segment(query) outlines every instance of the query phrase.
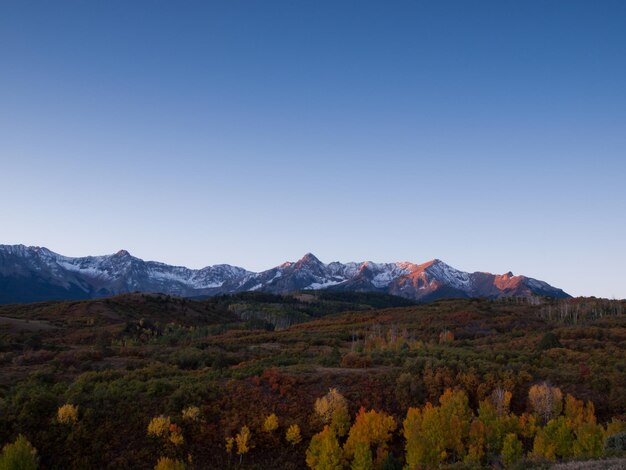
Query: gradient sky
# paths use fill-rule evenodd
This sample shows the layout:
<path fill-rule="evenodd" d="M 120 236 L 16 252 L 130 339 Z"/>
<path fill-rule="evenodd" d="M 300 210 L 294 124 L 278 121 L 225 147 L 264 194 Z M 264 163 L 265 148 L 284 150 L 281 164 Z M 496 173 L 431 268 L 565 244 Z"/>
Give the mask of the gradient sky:
<path fill-rule="evenodd" d="M 626 298 L 626 3 L 622 1 L 336 1 L 75 1 L 3 1 L 0 5 L 0 243 L 39 245 L 70 256 L 112 253 L 124 247 L 138 257 L 194 267 L 227 262 L 258 271 L 313 251 L 322 261 L 425 261 L 437 257 L 460 269 L 524 274 L 544 280 L 573 294 Z"/>

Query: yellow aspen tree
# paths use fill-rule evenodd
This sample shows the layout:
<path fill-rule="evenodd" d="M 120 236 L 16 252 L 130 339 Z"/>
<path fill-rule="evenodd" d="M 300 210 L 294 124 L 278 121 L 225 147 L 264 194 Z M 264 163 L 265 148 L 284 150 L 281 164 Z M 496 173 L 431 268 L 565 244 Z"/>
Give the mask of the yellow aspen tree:
<path fill-rule="evenodd" d="M 407 415 L 403 423 L 403 434 L 405 438 L 406 460 L 408 470 L 426 467 L 434 467 L 438 466 L 440 462 L 446 458 L 443 435 L 441 431 L 441 421 L 438 407 L 434 407 L 429 401 L 422 409 L 416 408 L 409 408 Z"/>
<path fill-rule="evenodd" d="M 564 413 L 565 417 L 570 421 L 571 425 L 575 427 L 581 425 L 585 420 L 585 409 L 583 401 L 579 400 L 569 394 L 565 398 Z"/>
<path fill-rule="evenodd" d="M 347 434 L 349 430 L 351 425 L 351 421 L 347 406 L 348 405 L 342 404 L 337 406 L 332 415 L 331 422 L 331 427 L 338 437 L 343 437 Z"/>
<path fill-rule="evenodd" d="M 464 391 L 454 391 L 450 389 L 446 389 L 444 393 L 440 398 L 440 407 L 441 429 L 444 439 L 444 447 L 451 452 L 455 460 L 464 456 L 465 452 L 465 443 L 468 437 L 472 414 L 469 404 L 468 398 Z"/>
<path fill-rule="evenodd" d="M 70 404 L 63 404 L 57 411 L 57 421 L 62 424 L 67 424 L 71 425 L 77 423 L 78 419 L 78 407 L 74 405 Z"/>
<path fill-rule="evenodd" d="M 505 467 L 505 468 L 509 468 L 517 462 L 523 457 L 523 447 L 522 443 L 514 433 L 510 433 L 505 436 L 503 443 L 502 452 L 502 461 Z"/>
<path fill-rule="evenodd" d="M 535 436 L 533 443 L 533 449 L 531 455 L 534 458 L 545 459 L 551 461 L 556 461 L 556 447 L 554 443 L 550 441 L 548 437 L 544 431 L 540 429 Z"/>
<path fill-rule="evenodd" d="M 589 401 L 587 401 L 584 410 L 584 421 L 590 423 L 596 423 L 595 408 L 593 402 Z"/>
<path fill-rule="evenodd" d="M 405 441 L 405 452 L 406 466 L 408 470 L 414 469 L 418 468 L 422 461 L 422 447 L 420 438 L 421 416 L 421 412 L 419 408 L 410 407 L 407 411 L 407 415 L 403 423 L 403 434 Z"/>
<path fill-rule="evenodd" d="M 605 434 L 601 425 L 593 422 L 584 422 L 575 429 L 575 434 L 576 438 L 573 444 L 573 455 L 578 458 L 597 458 L 602 457 L 604 450 L 604 444 Z"/>
<path fill-rule="evenodd" d="M 422 410 L 422 425 L 421 438 L 423 442 L 423 464 L 430 466 L 438 466 L 441 462 L 447 458 L 447 454 L 445 450 L 444 441 L 444 436 L 441 427 L 441 417 L 439 412 L 439 408 L 427 403 Z"/>
<path fill-rule="evenodd" d="M 528 401 L 531 409 L 542 419 L 543 423 L 547 423 L 551 419 L 556 417 L 561 413 L 563 404 L 563 397 L 560 388 L 548 386 L 546 383 L 533 385 L 530 389 L 528 395 Z"/>
<path fill-rule="evenodd" d="M 293 446 L 299 444 L 302 440 L 300 428 L 298 424 L 293 424 L 289 426 L 286 432 L 286 440 Z"/>
<path fill-rule="evenodd" d="M 279 426 L 279 421 L 277 415 L 273 413 L 266 417 L 266 418 L 263 425 L 263 430 L 268 433 L 270 434 L 274 432 Z"/>
<path fill-rule="evenodd" d="M 562 415 L 556 419 L 551 420 L 536 434 L 533 446 L 533 456 L 541 458 L 542 457 L 552 461 L 556 460 L 557 457 L 566 459 L 573 456 L 573 448 L 574 438 L 569 420 Z"/>
<path fill-rule="evenodd" d="M 322 431 L 314 435 L 306 452 L 306 460 L 307 466 L 313 470 L 339 470 L 343 469 L 343 454 L 337 438 L 334 433 L 327 424 Z"/>
<path fill-rule="evenodd" d="M 171 424 L 171 419 L 167 416 L 159 416 L 153 418 L 150 422 L 147 429 L 148 435 L 154 437 L 166 437 L 169 433 L 170 428 Z"/>
<path fill-rule="evenodd" d="M 573 457 L 574 438 L 573 429 L 570 422 L 564 416 L 560 416 L 556 419 L 550 421 L 546 427 L 549 436 L 556 445 L 556 453 L 558 457 L 567 459 Z"/>
<path fill-rule="evenodd" d="M 236 435 L 235 440 L 237 447 L 237 453 L 240 457 L 240 464 L 242 461 L 243 455 L 249 452 L 252 447 L 250 442 L 251 438 L 251 434 L 250 430 L 247 426 L 243 426 L 238 434 Z"/>
<path fill-rule="evenodd" d="M 158 461 L 153 470 L 185 470 L 185 466 L 184 462 L 176 459 L 172 459 L 168 457 L 161 457 Z"/>
<path fill-rule="evenodd" d="M 606 434 L 602 426 L 597 423 L 594 405 L 590 400 L 583 406 L 582 401 L 576 400 L 568 395 L 566 399 L 566 415 L 570 415 L 570 419 L 574 424 L 574 428 L 575 440 L 573 446 L 573 455 L 578 458 L 597 458 L 602 456 L 604 449 L 604 441 Z"/>
<path fill-rule="evenodd" d="M 344 446 L 344 450 L 346 457 L 351 458 L 354 456 L 356 445 L 360 442 L 364 442 L 377 447 L 376 455 L 381 457 L 386 454 L 387 444 L 390 439 L 392 434 L 396 427 L 396 423 L 394 418 L 382 412 L 371 410 L 366 412 L 362 407 L 357 416 L 353 425 L 350 429 L 347 440 Z"/>
<path fill-rule="evenodd" d="M 492 394 L 488 399 L 479 402 L 478 421 L 482 422 L 484 426 L 483 442 L 484 446 L 484 457 L 489 458 L 497 457 L 501 452 L 504 440 L 509 432 L 518 435 L 521 431 L 520 419 L 516 416 L 508 412 L 510 397 L 509 393 L 502 389 L 502 390 Z"/>
<path fill-rule="evenodd" d="M 491 457 L 498 453 L 501 448 L 501 438 L 503 438 L 498 427 L 498 417 L 497 412 L 490 399 L 480 401 L 479 406 L 477 419 L 482 423 L 484 432 L 483 436 L 484 452 L 485 455 Z"/>
<path fill-rule="evenodd" d="M 316 400 L 314 406 L 315 413 L 319 416 L 323 424 L 330 424 L 336 410 L 340 408 L 345 408 L 347 411 L 347 401 L 344 396 L 340 393 L 335 388 L 331 388 L 326 395 Z"/>

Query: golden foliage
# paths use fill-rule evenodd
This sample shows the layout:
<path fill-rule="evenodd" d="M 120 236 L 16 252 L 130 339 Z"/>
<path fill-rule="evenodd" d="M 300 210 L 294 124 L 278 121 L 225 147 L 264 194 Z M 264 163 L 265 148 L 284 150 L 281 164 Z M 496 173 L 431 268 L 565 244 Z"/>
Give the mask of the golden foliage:
<path fill-rule="evenodd" d="M 605 434 L 602 426 L 591 422 L 585 422 L 577 426 L 574 431 L 576 438 L 573 445 L 573 453 L 576 458 L 598 458 L 603 455 Z"/>
<path fill-rule="evenodd" d="M 154 470 L 185 470 L 185 466 L 184 462 L 180 461 L 181 460 L 172 459 L 168 457 L 161 457 L 154 468 Z"/>
<path fill-rule="evenodd" d="M 416 408 L 409 408 L 408 412 L 403 424 L 403 432 L 406 442 L 406 453 L 407 467 L 411 469 L 425 467 L 434 467 L 438 466 L 440 462 L 446 458 L 446 454 L 444 446 L 444 436 L 440 425 L 441 421 L 439 407 L 434 407 L 431 403 L 427 403 L 422 409 Z"/>
<path fill-rule="evenodd" d="M 339 470 L 343 469 L 343 454 L 336 436 L 327 424 L 321 432 L 314 435 L 306 452 L 306 464 L 313 470 Z"/>
<path fill-rule="evenodd" d="M 263 428 L 265 432 L 270 433 L 271 433 L 276 430 L 279 426 L 279 421 L 277 415 L 273 413 L 269 415 L 268 415 L 265 420 L 263 424 Z"/>
<path fill-rule="evenodd" d="M 550 442 L 548 436 L 542 431 L 537 433 L 533 442 L 533 448 L 531 456 L 535 458 L 542 458 L 551 461 L 556 461 L 556 449 L 554 443 Z"/>
<path fill-rule="evenodd" d="M 178 446 L 182 445 L 184 442 L 184 438 L 182 434 L 182 429 L 178 426 L 175 424 L 171 424 L 169 430 L 169 440 L 173 445 Z"/>
<path fill-rule="evenodd" d="M 508 416 L 498 417 L 495 407 L 487 400 L 481 401 L 479 417 L 475 417 L 469 405 L 469 400 L 465 392 L 446 389 L 439 399 L 439 407 L 428 403 L 422 408 L 410 408 L 403 424 L 403 432 L 405 441 L 407 468 L 433 467 L 438 465 L 450 456 L 456 461 L 462 460 L 471 465 L 479 464 L 486 455 L 488 450 L 495 449 L 500 450 L 506 430 L 511 428 L 513 423 L 517 424 L 517 418 Z M 505 403 L 508 396 L 504 395 Z"/>
<path fill-rule="evenodd" d="M 182 410 L 182 416 L 183 420 L 188 421 L 196 422 L 199 421 L 201 413 L 199 407 L 195 406 L 190 406 Z"/>
<path fill-rule="evenodd" d="M 482 451 L 483 455 L 490 457 L 498 454 L 502 447 L 506 435 L 513 432 L 518 433 L 520 428 L 520 423 L 518 418 L 510 414 L 500 415 L 499 414 L 491 399 L 482 400 L 479 404 L 478 416 L 474 419 L 482 424 L 481 429 L 483 433 L 478 440 L 472 440 L 474 445 L 478 445 L 479 441 L 481 442 L 483 447 Z M 477 438 L 474 433 L 473 438 Z"/>
<path fill-rule="evenodd" d="M 421 421 L 422 421 L 420 408 L 416 408 L 410 407 L 407 412 L 406 418 L 403 422 L 403 435 L 405 439 L 405 456 L 408 469 L 416 468 L 420 465 L 421 461 L 420 431 Z"/>
<path fill-rule="evenodd" d="M 558 418 L 550 420 L 545 427 L 538 431 L 533 444 L 533 457 L 544 458 L 551 461 L 555 461 L 557 457 L 565 459 L 572 457 L 574 455 L 573 451 L 574 437 L 569 420 L 563 416 L 559 416 Z"/>
<path fill-rule="evenodd" d="M 329 424 L 332 420 L 334 414 L 336 410 L 343 407 L 347 410 L 347 402 L 344 396 L 340 393 L 335 388 L 331 388 L 327 394 L 323 397 L 319 398 L 315 401 L 314 408 L 315 412 L 321 419 L 324 424 Z"/>
<path fill-rule="evenodd" d="M 293 446 L 299 444 L 302 440 L 300 428 L 298 424 L 293 424 L 289 426 L 286 432 L 286 440 Z"/>
<path fill-rule="evenodd" d="M 238 434 L 236 435 L 235 440 L 237 447 L 237 454 L 241 456 L 249 452 L 252 447 L 250 442 L 251 438 L 251 431 L 247 426 L 243 426 Z"/>
<path fill-rule="evenodd" d="M 348 432 L 350 428 L 351 422 L 350 416 L 348 412 L 347 406 L 338 406 L 334 411 L 332 415 L 331 422 L 330 426 L 333 431 L 339 437 L 344 437 Z"/>
<path fill-rule="evenodd" d="M 620 420 L 616 418 L 612 418 L 611 422 L 607 424 L 605 433 L 606 437 L 612 436 L 621 432 L 626 432 L 626 421 Z"/>
<path fill-rule="evenodd" d="M 536 417 L 534 414 L 525 413 L 518 417 L 519 428 L 521 436 L 528 439 L 533 438 L 536 434 L 540 427 Z"/>
<path fill-rule="evenodd" d="M 348 458 L 352 458 L 355 454 L 357 448 L 360 443 L 365 443 L 368 447 L 377 446 L 377 455 L 382 455 L 386 453 L 387 445 L 397 425 L 393 417 L 388 415 L 383 412 L 372 410 L 366 412 L 362 407 L 357 415 L 354 423 L 350 429 L 347 440 L 344 446 L 344 452 Z"/>
<path fill-rule="evenodd" d="M 561 412 L 563 404 L 563 396 L 561 390 L 556 387 L 552 387 L 545 383 L 533 385 L 528 392 L 528 401 L 531 408 L 543 421 L 545 423 L 559 415 Z"/>
<path fill-rule="evenodd" d="M 171 424 L 171 420 L 169 416 L 164 416 L 163 415 L 156 417 L 152 418 L 148 426 L 147 431 L 149 436 L 156 437 L 166 437 L 168 436 Z"/>
<path fill-rule="evenodd" d="M 234 446 L 235 442 L 235 438 L 231 437 L 232 436 L 227 436 L 225 439 L 225 448 L 227 453 L 230 454 L 232 453 Z"/>
<path fill-rule="evenodd" d="M 63 404 L 57 411 L 57 419 L 59 423 L 64 424 L 75 424 L 78 420 L 78 407 L 74 405 L 70 404 Z"/>
<path fill-rule="evenodd" d="M 148 426 L 148 435 L 152 437 L 165 439 L 176 446 L 182 445 L 184 443 L 184 439 L 181 428 L 177 425 L 171 422 L 171 417 L 162 415 L 157 417 L 152 418 Z"/>
<path fill-rule="evenodd" d="M 450 389 L 446 389 L 440 399 L 440 421 L 441 432 L 444 440 L 443 445 L 445 449 L 449 449 L 455 456 L 463 456 L 465 449 L 464 443 L 468 436 L 472 415 L 467 395 L 464 391 L 454 391 Z"/>

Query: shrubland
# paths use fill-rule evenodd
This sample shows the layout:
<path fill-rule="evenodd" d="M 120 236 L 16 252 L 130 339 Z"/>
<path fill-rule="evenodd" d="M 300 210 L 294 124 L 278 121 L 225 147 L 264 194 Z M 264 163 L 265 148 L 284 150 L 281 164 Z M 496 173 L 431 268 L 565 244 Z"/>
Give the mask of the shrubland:
<path fill-rule="evenodd" d="M 388 295 L 308 292 L 284 296 L 257 293 L 200 300 L 180 299 L 162 295 L 134 294 L 92 301 L 0 306 L 0 442 L 11 455 L 31 456 L 40 468 L 162 468 L 435 468 L 524 467 L 585 459 L 623 456 L 626 446 L 626 319 L 623 302 L 597 299 L 448 300 L 419 306 Z"/>

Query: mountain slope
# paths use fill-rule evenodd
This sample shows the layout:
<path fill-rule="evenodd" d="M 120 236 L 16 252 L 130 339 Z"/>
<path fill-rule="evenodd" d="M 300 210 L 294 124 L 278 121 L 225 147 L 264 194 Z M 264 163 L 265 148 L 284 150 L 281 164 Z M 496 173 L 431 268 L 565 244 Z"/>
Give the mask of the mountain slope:
<path fill-rule="evenodd" d="M 479 272 L 471 273 L 460 271 L 437 259 L 419 265 L 407 262 L 385 263 L 376 263 L 370 262 L 341 264 L 337 262 L 325 264 L 309 253 L 295 263 L 288 262 L 264 272 L 248 275 L 242 280 L 234 280 L 223 285 L 223 293 L 245 290 L 259 290 L 275 293 L 285 293 L 297 290 L 320 289 L 360 292 L 382 292 L 419 301 L 430 301 L 442 298 L 470 298 L 475 297 L 496 298 L 504 296 L 519 296 L 526 297 L 534 295 L 562 298 L 570 297 L 565 292 L 544 282 L 524 276 L 515 276 L 510 272 L 503 275 L 497 275 Z"/>
<path fill-rule="evenodd" d="M 384 263 L 323 263 L 310 252 L 296 262 L 287 262 L 265 271 L 254 273 L 241 268 L 228 265 L 209 266 L 198 270 L 139 259 L 122 250 L 112 255 L 71 258 L 57 254 L 45 248 L 19 245 L 0 245 L 0 303 L 13 303 L 49 300 L 74 300 L 103 297 L 136 291 L 147 292 L 158 292 L 186 297 L 209 296 L 249 291 L 260 291 L 281 294 L 297 291 L 322 289 L 347 292 L 380 292 L 425 302 L 443 298 L 468 298 L 475 297 L 496 298 L 506 296 L 546 296 L 559 298 L 570 297 L 565 292 L 542 281 L 509 273 L 498 275 L 480 272 L 470 273 L 460 271 L 436 259 L 420 265 L 408 262 Z"/>
<path fill-rule="evenodd" d="M 45 248 L 33 247 L 0 245 L 0 303 L 21 302 L 30 302 L 44 300 L 75 300 L 102 297 L 136 291 L 149 292 L 160 292 L 181 296 L 188 296 L 209 294 L 229 279 L 240 278 L 248 273 L 245 269 L 228 265 L 216 265 L 197 270 L 150 261 L 144 261 L 130 255 L 127 251 L 122 250 L 113 255 L 72 258 L 57 254 Z"/>

